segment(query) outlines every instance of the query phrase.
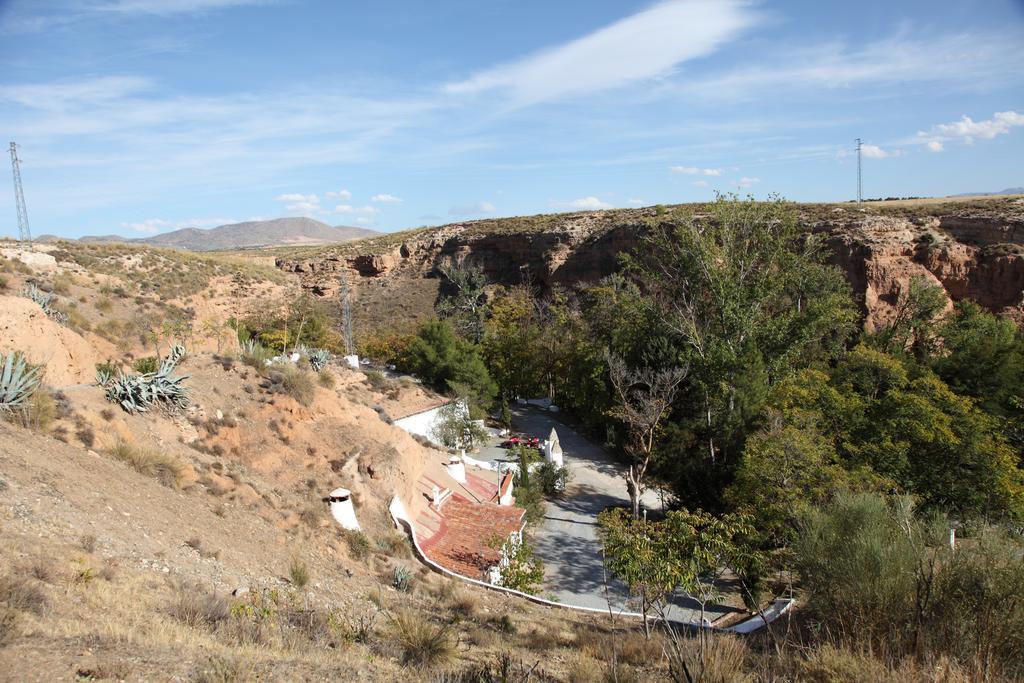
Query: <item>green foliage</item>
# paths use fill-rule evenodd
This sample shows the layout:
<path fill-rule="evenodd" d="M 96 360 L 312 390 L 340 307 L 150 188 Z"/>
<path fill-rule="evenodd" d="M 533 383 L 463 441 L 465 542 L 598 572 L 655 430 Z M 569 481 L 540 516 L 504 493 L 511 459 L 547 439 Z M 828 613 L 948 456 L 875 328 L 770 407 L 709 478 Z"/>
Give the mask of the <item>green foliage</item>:
<path fill-rule="evenodd" d="M 299 589 L 303 589 L 309 584 L 310 576 L 308 565 L 299 558 L 295 556 L 292 560 L 289 566 L 289 578 L 292 585 Z"/>
<path fill-rule="evenodd" d="M 155 357 L 143 357 L 135 360 L 132 364 L 132 368 L 139 373 L 155 373 L 159 367 L 159 360 Z"/>
<path fill-rule="evenodd" d="M 431 430 L 431 437 L 437 442 L 449 448 L 462 448 L 471 449 L 487 441 L 489 436 L 487 430 L 471 417 L 470 412 L 464 401 L 460 400 L 453 400 L 441 408 L 438 412 L 438 416 Z"/>
<path fill-rule="evenodd" d="M 536 479 L 531 471 L 531 467 L 540 457 L 535 449 L 519 444 L 509 451 L 509 455 L 516 457 L 517 465 L 513 481 L 513 494 L 517 505 L 526 511 L 525 517 L 527 524 L 532 525 L 542 521 L 544 514 L 544 493 L 540 481 Z"/>
<path fill-rule="evenodd" d="M 435 307 L 437 313 L 440 318 L 449 320 L 453 326 L 460 334 L 474 343 L 478 343 L 482 340 L 486 298 L 485 291 L 487 280 L 482 268 L 472 263 L 451 261 L 438 266 L 438 270 L 444 278 L 438 302 Z"/>
<path fill-rule="evenodd" d="M 561 496 L 564 492 L 570 478 L 570 470 L 566 467 L 560 467 L 551 462 L 545 462 L 537 466 L 531 476 L 536 482 L 545 497 L 552 498 Z"/>
<path fill-rule="evenodd" d="M 936 332 L 938 324 L 938 317 L 947 303 L 947 298 L 942 287 L 920 276 L 915 276 L 911 280 L 907 289 L 901 293 L 896 305 L 895 316 L 890 325 L 871 338 L 872 343 L 889 353 L 899 353 L 910 350 L 917 358 L 923 358 L 933 353 L 937 347 Z"/>
<path fill-rule="evenodd" d="M 42 367 L 29 364 L 20 352 L 12 351 L 1 357 L 2 361 L 0 368 L 0 411 L 12 411 L 25 406 L 40 384 L 42 377 Z"/>
<path fill-rule="evenodd" d="M 409 347 L 406 369 L 417 374 L 426 382 L 439 391 L 451 391 L 460 386 L 465 387 L 471 405 L 485 407 L 489 406 L 496 392 L 496 386 L 491 378 L 476 346 L 456 335 L 450 323 L 440 320 L 429 320 L 422 324 Z"/>
<path fill-rule="evenodd" d="M 488 544 L 502 552 L 502 560 L 499 566 L 500 577 L 499 584 L 507 588 L 530 594 L 535 594 L 543 581 L 544 575 L 544 566 L 542 561 L 534 556 L 532 546 L 520 534 L 516 534 L 504 541 L 493 537 Z"/>
<path fill-rule="evenodd" d="M 701 511 L 690 512 L 684 509 L 669 512 L 663 521 L 636 519 L 624 508 L 611 508 L 598 515 L 599 531 L 604 548 L 606 564 L 613 574 L 623 581 L 635 595 L 639 596 L 645 620 L 652 607 L 663 606 L 668 595 L 677 590 L 684 590 L 703 605 L 717 595 L 713 580 L 725 567 L 733 566 L 742 576 L 759 563 L 748 542 L 752 529 L 749 519 L 742 515 L 717 516 Z"/>
<path fill-rule="evenodd" d="M 506 410 L 508 399 L 518 397 L 532 397 L 541 395 L 545 392 L 543 348 L 543 325 L 537 314 L 537 307 L 526 287 L 502 291 L 490 305 L 482 345 L 487 367 L 497 384 Z"/>
<path fill-rule="evenodd" d="M 1024 646 L 1024 564 L 1020 563 L 1021 542 L 994 528 L 983 528 L 977 540 L 961 540 L 954 552 L 945 543 L 948 526 L 940 519 L 915 516 L 907 499 L 888 500 L 876 495 L 842 494 L 832 504 L 807 512 L 796 547 L 798 571 L 808 594 L 808 608 L 818 630 L 828 633 L 852 649 L 870 651 L 889 658 L 913 654 L 924 659 L 941 656 L 952 657 L 964 665 L 981 666 L 982 677 L 1020 676 L 1024 670 L 1019 654 Z"/>

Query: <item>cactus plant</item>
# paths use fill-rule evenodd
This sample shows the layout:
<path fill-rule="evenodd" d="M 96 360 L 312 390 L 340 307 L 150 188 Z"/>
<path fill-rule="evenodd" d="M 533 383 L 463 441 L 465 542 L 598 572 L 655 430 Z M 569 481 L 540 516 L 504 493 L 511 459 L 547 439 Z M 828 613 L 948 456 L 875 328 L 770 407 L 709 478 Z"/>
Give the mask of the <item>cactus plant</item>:
<path fill-rule="evenodd" d="M 41 367 L 29 364 L 19 352 L 10 352 L 3 358 L 3 362 L 0 366 L 0 410 L 10 411 L 22 406 L 30 398 L 41 382 Z"/>
<path fill-rule="evenodd" d="M 315 349 L 307 355 L 311 367 L 315 372 L 319 372 L 325 368 L 330 361 L 332 357 L 331 353 L 324 349 Z"/>

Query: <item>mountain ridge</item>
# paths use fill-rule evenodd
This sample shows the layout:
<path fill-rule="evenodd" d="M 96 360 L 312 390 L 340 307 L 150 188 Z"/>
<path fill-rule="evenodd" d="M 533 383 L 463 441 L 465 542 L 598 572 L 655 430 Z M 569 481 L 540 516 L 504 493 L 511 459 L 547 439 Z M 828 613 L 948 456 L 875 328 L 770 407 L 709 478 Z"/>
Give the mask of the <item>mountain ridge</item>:
<path fill-rule="evenodd" d="M 323 245 L 350 241 L 381 234 L 374 230 L 346 225 L 333 226 L 311 218 L 301 217 L 289 217 L 260 221 L 248 221 L 223 225 L 207 229 L 187 227 L 149 237 L 131 238 L 117 235 L 83 236 L 77 240 L 84 243 L 93 242 L 117 242 L 183 249 L 189 251 L 209 251 L 258 248 L 278 246 Z M 43 242 L 65 239 L 49 235 L 43 235 L 36 239 Z"/>

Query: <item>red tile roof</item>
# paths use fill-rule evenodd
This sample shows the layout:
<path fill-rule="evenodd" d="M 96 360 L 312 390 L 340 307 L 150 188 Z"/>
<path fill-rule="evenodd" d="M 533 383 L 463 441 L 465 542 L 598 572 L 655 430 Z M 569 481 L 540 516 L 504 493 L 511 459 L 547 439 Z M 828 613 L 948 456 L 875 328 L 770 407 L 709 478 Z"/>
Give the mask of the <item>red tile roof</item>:
<path fill-rule="evenodd" d="M 441 511 L 427 510 L 416 520 L 417 532 L 421 537 L 421 546 L 427 557 L 449 570 L 470 578 L 484 579 L 488 568 L 498 563 L 500 555 L 498 550 L 489 546 L 495 536 L 502 541 L 523 528 L 525 510 L 512 506 L 500 506 L 490 503 L 475 503 L 456 493 L 442 507 Z"/>

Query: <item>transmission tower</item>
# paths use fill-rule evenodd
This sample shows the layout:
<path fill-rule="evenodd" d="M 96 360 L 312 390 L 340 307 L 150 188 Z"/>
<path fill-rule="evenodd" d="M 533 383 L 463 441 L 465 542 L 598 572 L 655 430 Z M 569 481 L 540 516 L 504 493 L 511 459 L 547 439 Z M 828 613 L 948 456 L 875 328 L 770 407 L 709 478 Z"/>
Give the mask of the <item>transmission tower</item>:
<path fill-rule="evenodd" d="M 17 155 L 17 145 L 13 140 L 10 144 L 10 152 L 13 175 L 15 196 L 19 231 L 19 242 L 22 247 L 31 249 L 32 245 L 32 241 L 24 196 L 20 171 L 20 162 Z"/>
<path fill-rule="evenodd" d="M 856 138 L 857 166 L 857 202 L 860 203 L 863 201 L 862 183 L 862 169 L 861 160 L 862 156 L 861 154 L 862 142 L 860 138 Z"/>

